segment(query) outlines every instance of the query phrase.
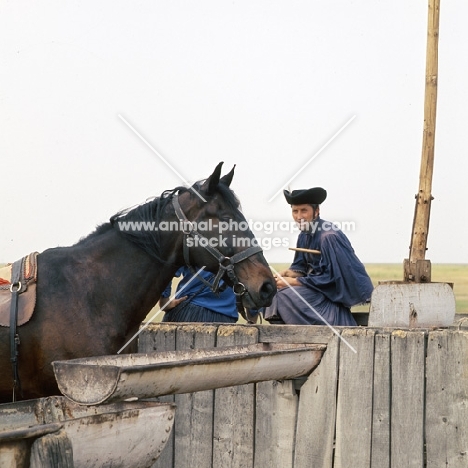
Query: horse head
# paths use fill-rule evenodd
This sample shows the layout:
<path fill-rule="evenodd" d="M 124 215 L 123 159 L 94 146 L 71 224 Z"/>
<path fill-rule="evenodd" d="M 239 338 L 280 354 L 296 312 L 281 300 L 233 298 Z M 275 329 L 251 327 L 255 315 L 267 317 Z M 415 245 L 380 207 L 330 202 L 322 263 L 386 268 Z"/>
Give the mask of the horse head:
<path fill-rule="evenodd" d="M 188 189 L 179 191 L 173 198 L 173 205 L 184 234 L 183 247 L 184 261 L 195 271 L 203 267 L 216 274 L 213 286 L 214 290 L 222 277 L 233 288 L 236 295 L 241 298 L 244 306 L 248 308 L 258 308 L 270 305 L 272 299 L 276 291 L 276 285 L 267 262 L 257 241 L 240 209 L 240 204 L 234 193 L 229 187 L 233 178 L 235 165 L 226 176 L 221 177 L 222 161 L 217 166 L 212 174 L 204 181 L 198 182 Z"/>

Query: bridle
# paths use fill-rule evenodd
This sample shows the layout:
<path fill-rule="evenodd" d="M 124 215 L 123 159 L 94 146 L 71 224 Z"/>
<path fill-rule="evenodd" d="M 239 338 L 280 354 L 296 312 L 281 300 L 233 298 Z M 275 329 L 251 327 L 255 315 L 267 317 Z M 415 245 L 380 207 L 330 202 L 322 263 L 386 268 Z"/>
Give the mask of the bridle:
<path fill-rule="evenodd" d="M 241 252 L 239 252 L 230 257 L 225 256 L 217 249 L 209 244 L 209 239 L 198 232 L 195 228 L 194 223 L 188 220 L 183 211 L 178 200 L 178 195 L 172 196 L 172 203 L 179 222 L 183 227 L 182 231 L 184 235 L 183 248 L 183 256 L 186 264 L 194 275 L 196 275 L 205 285 L 211 289 L 214 294 L 218 293 L 221 280 L 225 274 L 233 284 L 232 288 L 236 298 L 236 303 L 238 311 L 245 320 L 249 323 L 255 323 L 256 320 L 242 304 L 242 297 L 250 295 L 244 284 L 239 281 L 234 269 L 235 265 L 262 251 L 261 246 L 251 246 Z M 218 261 L 218 270 L 211 284 L 199 275 L 191 264 L 189 256 L 189 238 L 194 239 L 196 245 L 200 245 Z"/>

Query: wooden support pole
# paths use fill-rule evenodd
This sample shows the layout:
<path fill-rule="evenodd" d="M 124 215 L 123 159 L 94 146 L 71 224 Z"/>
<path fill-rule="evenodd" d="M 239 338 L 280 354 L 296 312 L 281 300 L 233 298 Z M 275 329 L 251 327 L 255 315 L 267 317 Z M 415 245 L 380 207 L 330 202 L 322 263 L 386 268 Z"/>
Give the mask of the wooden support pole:
<path fill-rule="evenodd" d="M 417 194 L 409 258 L 404 261 L 404 281 L 423 282 L 431 282 L 430 262 L 425 257 L 429 225 L 431 202 L 433 198 L 431 191 L 433 171 L 436 121 L 438 66 L 439 11 L 440 7 L 440 0 L 429 0 L 428 11 L 427 45 L 426 56 L 426 73 L 423 142 L 418 193 Z"/>
<path fill-rule="evenodd" d="M 294 248 L 290 247 L 289 250 L 308 253 L 319 255 L 321 255 L 321 251 L 319 250 L 310 249 L 302 248 Z"/>

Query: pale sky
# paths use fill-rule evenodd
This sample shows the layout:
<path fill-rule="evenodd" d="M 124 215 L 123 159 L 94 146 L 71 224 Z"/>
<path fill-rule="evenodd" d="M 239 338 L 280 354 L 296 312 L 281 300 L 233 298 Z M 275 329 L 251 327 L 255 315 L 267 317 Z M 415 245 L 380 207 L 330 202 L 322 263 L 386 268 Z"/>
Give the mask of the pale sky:
<path fill-rule="evenodd" d="M 246 218 L 258 222 L 290 220 L 290 210 L 282 195 L 269 199 L 288 184 L 292 190 L 322 185 L 329 192 L 320 214 L 329 221 L 354 222 L 355 230 L 346 233 L 363 262 L 402 262 L 408 255 L 422 146 L 427 14 L 427 0 L 375 0 L 145 1 L 71 1 L 11 2 L 0 0 L 0 124 L 1 184 L 0 262 L 13 261 L 30 252 L 73 244 L 118 211 L 183 183 L 173 170 L 191 182 L 208 177 L 218 162 L 225 161 L 225 171 L 237 165 L 232 187 L 240 198 Z M 441 0 L 438 103 L 432 211 L 427 256 L 433 263 L 468 263 L 468 220 L 463 207 L 468 196 L 467 87 L 468 2 L 464 0 Z M 285 247 L 264 250 L 269 262 L 289 262 L 293 254 Z M 165 164 L 126 124 L 126 120 L 170 165 Z M 281 232 L 273 236 L 289 236 L 292 247 L 296 236 Z"/>

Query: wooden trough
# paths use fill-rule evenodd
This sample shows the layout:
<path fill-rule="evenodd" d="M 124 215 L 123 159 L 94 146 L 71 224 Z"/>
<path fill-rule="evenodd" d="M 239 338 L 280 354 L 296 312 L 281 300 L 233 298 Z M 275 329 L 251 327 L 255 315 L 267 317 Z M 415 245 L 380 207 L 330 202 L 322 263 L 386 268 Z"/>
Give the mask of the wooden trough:
<path fill-rule="evenodd" d="M 265 343 L 245 346 L 232 346 L 182 351 L 170 351 L 141 354 L 113 355 L 54 362 L 53 366 L 60 391 L 74 402 L 84 405 L 95 405 L 133 398 L 149 398 L 178 393 L 180 394 L 270 380 L 283 380 L 310 374 L 319 363 L 326 345 L 269 344 Z"/>
<path fill-rule="evenodd" d="M 278 381 L 268 381 L 195 393 L 161 397 L 176 402 L 177 413 L 171 437 L 153 468 L 236 468 L 346 468 L 396 468 L 403 467 L 426 468 L 467 468 L 468 451 L 468 324 L 465 320 L 449 329 L 405 329 L 360 327 L 335 329 L 338 335 L 326 326 L 266 325 L 235 325 L 157 324 L 148 326 L 140 335 L 139 352 L 183 350 L 189 348 L 260 343 L 324 343 L 328 346 L 319 364 L 307 378 Z"/>
<path fill-rule="evenodd" d="M 50 397 L 0 405 L 0 467 L 5 468 L 14 468 L 50 466 L 96 468 L 104 466 L 121 467 L 135 466 L 141 468 L 150 467 L 157 459 L 169 438 L 174 421 L 175 404 L 150 401 L 124 402 L 92 407 L 78 405 L 63 397 Z M 43 437 L 49 437 L 45 443 Z"/>

